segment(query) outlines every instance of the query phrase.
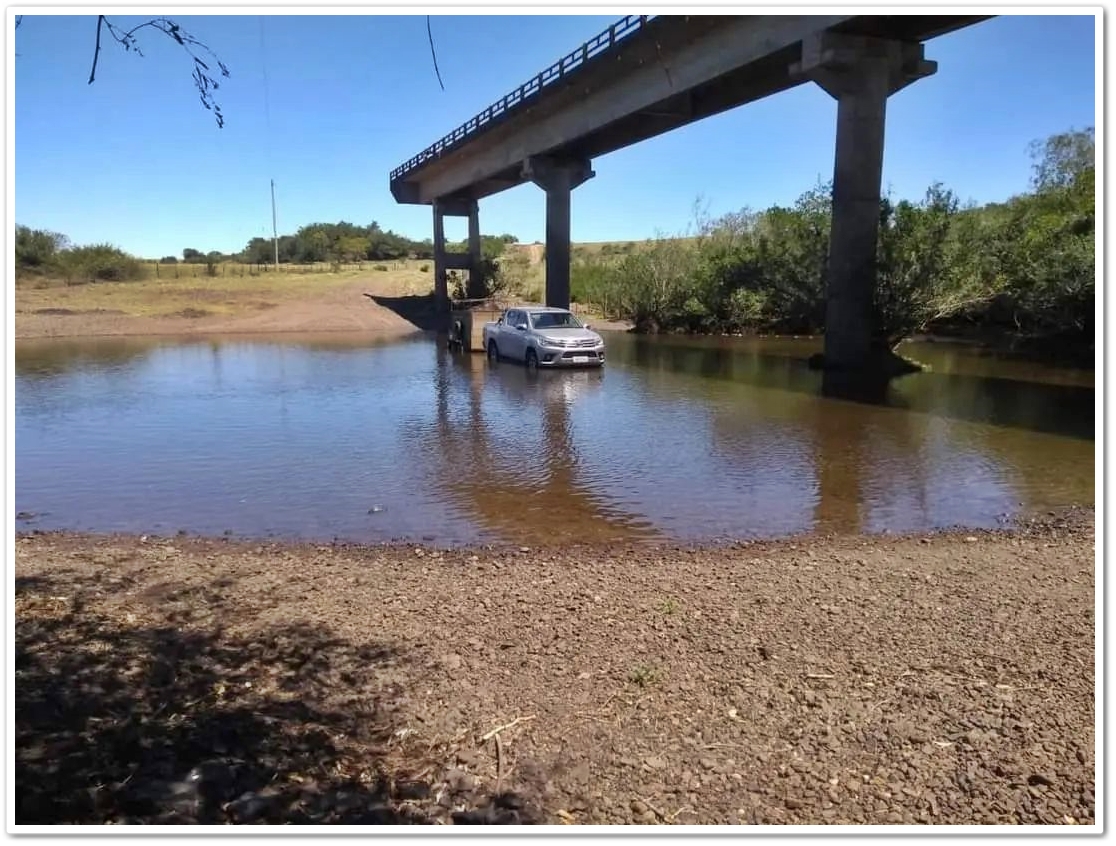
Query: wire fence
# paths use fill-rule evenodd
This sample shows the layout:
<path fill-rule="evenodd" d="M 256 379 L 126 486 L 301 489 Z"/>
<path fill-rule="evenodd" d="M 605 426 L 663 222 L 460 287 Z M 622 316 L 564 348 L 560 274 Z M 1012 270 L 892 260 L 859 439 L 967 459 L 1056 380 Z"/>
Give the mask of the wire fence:
<path fill-rule="evenodd" d="M 432 265 L 432 261 L 411 260 L 407 261 L 391 260 L 366 261 L 355 262 L 280 263 L 277 268 L 274 264 L 257 264 L 234 262 L 205 263 L 181 262 L 176 263 L 144 262 L 148 277 L 160 279 L 244 277 L 268 274 L 301 274 L 334 273 L 346 271 L 384 271 L 405 269 L 409 266 Z"/>

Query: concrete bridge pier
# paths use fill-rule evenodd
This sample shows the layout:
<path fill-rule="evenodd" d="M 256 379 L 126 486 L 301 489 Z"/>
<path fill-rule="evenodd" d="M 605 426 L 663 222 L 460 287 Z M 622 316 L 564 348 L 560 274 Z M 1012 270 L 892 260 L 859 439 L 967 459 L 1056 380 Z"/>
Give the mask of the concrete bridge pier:
<path fill-rule="evenodd" d="M 433 211 L 435 294 L 435 304 L 440 317 L 449 313 L 448 270 L 468 270 L 467 296 L 472 297 L 483 296 L 482 260 L 479 224 L 479 210 L 477 200 L 469 198 L 451 198 L 436 199 L 432 205 Z M 451 252 L 446 249 L 444 219 L 448 216 L 468 218 L 468 249 L 467 253 Z"/>
<path fill-rule="evenodd" d="M 876 348 L 873 309 L 887 97 L 914 81 L 937 72 L 937 63 L 923 59 L 923 44 L 827 32 L 803 40 L 802 61 L 791 67 L 792 73 L 813 80 L 838 101 L 830 249 L 829 257 L 823 367 L 828 370 L 862 371 L 881 367 L 880 352 L 888 359 L 890 351 Z"/>
<path fill-rule="evenodd" d="M 545 259 L 546 281 L 545 301 L 547 306 L 570 308 L 570 273 L 571 243 L 570 232 L 572 191 L 595 175 L 588 160 L 580 159 L 556 159 L 545 157 L 533 157 L 524 162 L 522 175 L 546 192 L 546 255 Z"/>

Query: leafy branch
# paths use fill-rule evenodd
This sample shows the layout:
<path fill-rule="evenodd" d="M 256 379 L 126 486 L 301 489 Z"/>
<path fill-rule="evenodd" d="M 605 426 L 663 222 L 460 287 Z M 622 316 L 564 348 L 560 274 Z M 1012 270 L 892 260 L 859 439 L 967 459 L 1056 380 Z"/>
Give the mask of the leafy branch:
<path fill-rule="evenodd" d="M 172 39 L 185 50 L 194 63 L 192 78 L 197 89 L 203 106 L 214 113 L 219 128 L 223 127 L 224 119 L 221 109 L 215 98 L 215 93 L 219 88 L 218 76 L 225 78 L 231 76 L 228 68 L 211 49 L 184 30 L 180 25 L 166 18 L 151 19 L 127 31 L 115 26 L 105 15 L 99 15 L 97 21 L 96 38 L 91 70 L 88 85 L 94 82 L 100 53 L 102 32 L 107 31 L 109 35 L 127 51 L 133 52 L 142 57 L 143 53 L 136 37 L 136 32 L 151 27 Z M 219 70 L 215 73 L 199 53 L 207 54 Z"/>

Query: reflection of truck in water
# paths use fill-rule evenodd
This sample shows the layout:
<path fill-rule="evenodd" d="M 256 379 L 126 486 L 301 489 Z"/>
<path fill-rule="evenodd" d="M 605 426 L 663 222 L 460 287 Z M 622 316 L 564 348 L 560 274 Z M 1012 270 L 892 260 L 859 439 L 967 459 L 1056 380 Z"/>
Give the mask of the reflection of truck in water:
<path fill-rule="evenodd" d="M 604 367 L 565 368 L 547 373 L 516 367 L 494 368 L 484 357 L 472 355 L 448 355 L 444 361 L 457 372 L 452 383 L 467 389 L 478 410 L 482 402 L 501 402 L 509 400 L 517 407 L 532 403 L 541 410 L 552 405 L 571 406 L 580 397 L 601 387 L 605 377 Z"/>
<path fill-rule="evenodd" d="M 602 366 L 604 362 L 604 342 L 600 335 L 584 324 L 568 309 L 538 306 L 519 306 L 506 309 L 498 320 L 485 323 L 483 327 L 484 350 L 492 361 L 502 358 L 525 363 L 529 367 Z"/>

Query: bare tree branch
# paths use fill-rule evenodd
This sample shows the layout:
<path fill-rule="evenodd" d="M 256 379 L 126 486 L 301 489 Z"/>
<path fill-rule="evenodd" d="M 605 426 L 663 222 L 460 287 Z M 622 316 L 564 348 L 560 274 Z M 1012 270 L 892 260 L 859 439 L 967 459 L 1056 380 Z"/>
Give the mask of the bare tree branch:
<path fill-rule="evenodd" d="M 101 48 L 100 44 L 102 27 L 105 21 L 104 15 L 99 15 L 97 21 L 95 48 L 91 69 L 90 77 L 87 84 L 92 84 L 95 79 L 95 74 L 99 55 Z"/>
<path fill-rule="evenodd" d="M 430 15 L 426 15 L 426 21 L 427 25 L 428 39 L 432 56 L 434 67 L 438 81 L 442 91 L 446 91 L 438 66 L 435 48 L 431 28 Z"/>
<path fill-rule="evenodd" d="M 22 23 L 23 15 L 15 15 L 15 29 L 19 30 L 18 29 Z"/>
<path fill-rule="evenodd" d="M 123 46 L 126 51 L 133 52 L 142 57 L 143 53 L 134 34 L 148 26 L 155 29 L 172 39 L 185 50 L 194 63 L 192 78 L 205 108 L 214 112 L 218 127 L 224 127 L 224 117 L 214 95 L 219 88 L 219 82 L 208 64 L 198 54 L 201 50 L 208 54 L 217 65 L 219 75 L 226 78 L 230 76 L 229 70 L 210 48 L 182 29 L 180 25 L 166 18 L 151 19 L 127 31 L 118 28 L 102 14 L 98 18 L 95 48 L 90 77 L 87 83 L 92 84 L 95 80 L 95 74 L 101 46 L 101 30 L 105 27 L 115 41 Z"/>

